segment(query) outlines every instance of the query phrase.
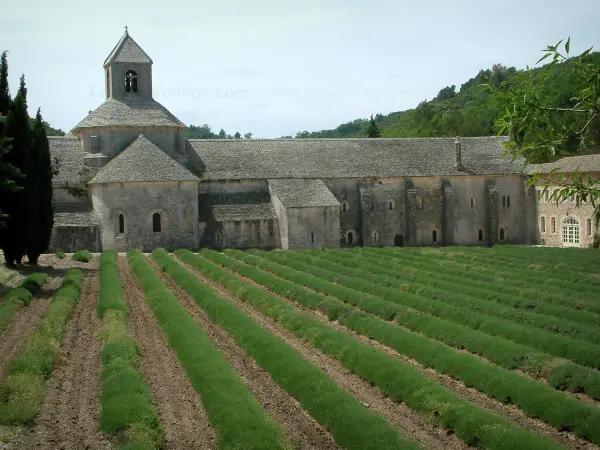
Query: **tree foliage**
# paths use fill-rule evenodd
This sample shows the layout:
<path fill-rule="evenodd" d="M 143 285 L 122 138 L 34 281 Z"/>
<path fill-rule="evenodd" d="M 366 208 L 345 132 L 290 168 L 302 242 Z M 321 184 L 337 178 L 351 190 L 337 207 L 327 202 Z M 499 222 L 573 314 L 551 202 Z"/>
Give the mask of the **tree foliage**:
<path fill-rule="evenodd" d="M 367 137 L 370 138 L 377 138 L 381 137 L 381 134 L 379 129 L 374 119 L 373 120 L 373 115 L 371 115 L 368 128 L 367 129 Z"/>
<path fill-rule="evenodd" d="M 538 63 L 550 59 L 550 63 L 539 69 L 528 68 L 497 84 L 492 78 L 486 86 L 495 104 L 502 108 L 503 114 L 495 121 L 498 134 L 508 134 L 513 138 L 504 145 L 513 157 L 523 155 L 528 161 L 537 162 L 553 161 L 562 157 L 577 154 L 597 153 L 600 149 L 600 54 L 591 54 L 591 48 L 576 57 L 570 57 L 570 37 L 566 42 L 562 41 L 547 47 Z M 559 185 L 560 189 L 553 190 L 552 197 L 557 202 L 565 198 L 574 197 L 578 206 L 583 202 L 590 202 L 596 210 L 596 223 L 600 217 L 598 210 L 600 203 L 600 179 L 578 172 L 570 174 L 560 173 L 560 167 L 548 174 L 535 173 L 530 177 L 529 186 L 540 182 L 547 187 Z"/>

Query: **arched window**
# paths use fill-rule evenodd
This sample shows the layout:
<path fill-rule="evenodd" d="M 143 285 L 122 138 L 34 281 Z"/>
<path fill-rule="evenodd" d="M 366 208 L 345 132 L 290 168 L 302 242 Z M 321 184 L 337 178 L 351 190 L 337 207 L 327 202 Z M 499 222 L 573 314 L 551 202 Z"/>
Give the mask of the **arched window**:
<path fill-rule="evenodd" d="M 546 233 L 546 219 L 543 215 L 541 218 L 540 216 L 540 229 L 541 233 Z"/>
<path fill-rule="evenodd" d="M 388 210 L 395 210 L 396 208 L 396 201 L 393 199 L 388 199 Z"/>
<path fill-rule="evenodd" d="M 580 224 L 575 218 L 571 217 L 567 217 L 562 221 L 563 227 L 563 244 L 566 246 L 578 246 L 580 242 Z"/>
<path fill-rule="evenodd" d="M 120 214 L 118 218 L 118 229 L 120 234 L 122 234 L 125 232 L 125 228 L 124 215 L 122 214 Z"/>
<path fill-rule="evenodd" d="M 160 213 L 154 213 L 152 217 L 153 232 L 161 232 L 162 230 L 162 224 L 161 217 Z"/>
<path fill-rule="evenodd" d="M 341 206 L 342 210 L 342 212 L 344 212 L 348 211 L 349 207 L 348 209 L 348 203 L 347 201 L 343 201 Z"/>
<path fill-rule="evenodd" d="M 435 243 L 437 242 L 437 230 L 433 230 L 432 233 L 432 242 Z"/>
<path fill-rule="evenodd" d="M 508 195 L 506 201 L 506 207 L 509 208 L 510 208 L 510 195 Z"/>
<path fill-rule="evenodd" d="M 352 231 L 349 231 L 346 236 L 346 240 L 348 245 L 352 245 L 354 240 L 354 235 Z"/>
<path fill-rule="evenodd" d="M 125 83 L 125 88 L 126 92 L 132 92 L 137 93 L 138 91 L 138 81 L 137 74 L 134 70 L 130 70 L 126 72 Z"/>
<path fill-rule="evenodd" d="M 506 240 L 506 232 L 504 228 L 500 228 L 499 234 L 499 238 L 501 242 L 502 241 Z"/>
<path fill-rule="evenodd" d="M 483 229 L 479 229 L 478 235 L 478 239 L 479 241 L 483 241 L 484 237 L 484 234 Z"/>
<path fill-rule="evenodd" d="M 476 200 L 473 196 L 470 200 L 470 206 L 471 208 L 475 208 L 476 206 Z"/>

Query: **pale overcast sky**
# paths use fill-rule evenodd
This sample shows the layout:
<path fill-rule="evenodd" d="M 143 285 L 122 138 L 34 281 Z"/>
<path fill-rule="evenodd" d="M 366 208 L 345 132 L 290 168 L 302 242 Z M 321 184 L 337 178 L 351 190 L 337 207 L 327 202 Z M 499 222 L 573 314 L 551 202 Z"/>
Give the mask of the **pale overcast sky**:
<path fill-rule="evenodd" d="M 482 69 L 497 63 L 521 68 L 538 60 L 543 47 L 571 35 L 573 51 L 578 53 L 591 46 L 600 51 L 600 0 L 505 0 L 501 1 L 449 0 L 260 0 L 180 1 L 134 0 L 71 1 L 63 0 L 4 0 L 0 20 L 0 48 L 9 50 L 11 95 L 15 93 L 21 73 L 26 73 L 31 116 L 40 105 L 46 121 L 67 132 L 104 100 L 102 63 L 128 26 L 131 35 L 153 60 L 155 98 L 187 124 L 209 124 L 215 132 L 223 127 L 228 133 L 253 131 L 255 137 L 274 137 L 334 127 L 341 123 L 378 113 L 387 113 L 415 107 L 421 100 L 433 98 L 442 87 L 454 84 L 458 87 Z"/>

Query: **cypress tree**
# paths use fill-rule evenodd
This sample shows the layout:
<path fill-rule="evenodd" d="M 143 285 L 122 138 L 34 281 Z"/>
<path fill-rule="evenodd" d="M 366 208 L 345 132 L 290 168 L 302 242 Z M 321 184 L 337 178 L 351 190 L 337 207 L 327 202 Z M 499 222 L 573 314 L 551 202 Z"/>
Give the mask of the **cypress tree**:
<path fill-rule="evenodd" d="M 10 108 L 10 95 L 8 81 L 8 73 L 7 52 L 3 51 L 0 57 L 0 115 L 7 116 Z"/>
<path fill-rule="evenodd" d="M 10 138 L 12 147 L 5 157 L 5 162 L 11 164 L 26 176 L 18 180 L 18 184 L 25 188 L 28 183 L 27 177 L 31 137 L 29 126 L 29 118 L 27 110 L 27 91 L 24 77 L 22 75 L 18 92 L 11 104 L 6 120 L 4 133 L 6 137 Z M 1 241 L 6 263 L 12 265 L 19 263 L 26 252 L 26 239 L 28 227 L 27 223 L 30 211 L 28 207 L 28 196 L 25 189 L 7 195 L 2 209 L 8 216 L 6 227 L 2 230 L 3 236 Z"/>
<path fill-rule="evenodd" d="M 367 136 L 370 138 L 379 138 L 380 136 L 380 132 L 378 127 L 373 118 L 373 115 L 371 115 L 369 125 L 367 129 Z"/>
<path fill-rule="evenodd" d="M 48 140 L 40 109 L 38 108 L 32 132 L 32 141 L 30 155 L 30 163 L 28 167 L 28 207 L 30 214 L 28 222 L 27 247 L 27 255 L 30 264 L 37 264 L 38 257 L 48 249 L 53 225 L 52 192 L 52 168 Z"/>

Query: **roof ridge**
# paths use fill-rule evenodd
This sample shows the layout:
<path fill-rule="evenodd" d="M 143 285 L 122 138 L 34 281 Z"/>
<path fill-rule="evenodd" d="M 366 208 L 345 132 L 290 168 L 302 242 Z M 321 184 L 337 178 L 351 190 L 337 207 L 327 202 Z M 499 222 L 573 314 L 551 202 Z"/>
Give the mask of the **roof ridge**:
<path fill-rule="evenodd" d="M 366 137 L 358 138 L 344 138 L 336 137 L 334 138 L 263 138 L 241 139 L 227 139 L 215 138 L 207 139 L 193 138 L 188 140 L 192 142 L 201 142 L 205 141 L 210 142 L 231 142 L 266 141 L 275 141 L 279 142 L 286 141 L 291 141 L 295 142 L 302 141 L 375 141 L 395 141 L 404 140 L 408 141 L 429 140 L 456 140 L 456 137 L 404 137 L 400 138 L 396 137 L 380 138 L 375 139 Z M 500 140 L 508 138 L 508 136 L 500 136 L 491 135 L 487 136 L 478 136 L 460 137 L 461 140 L 488 139 L 496 139 Z"/>

